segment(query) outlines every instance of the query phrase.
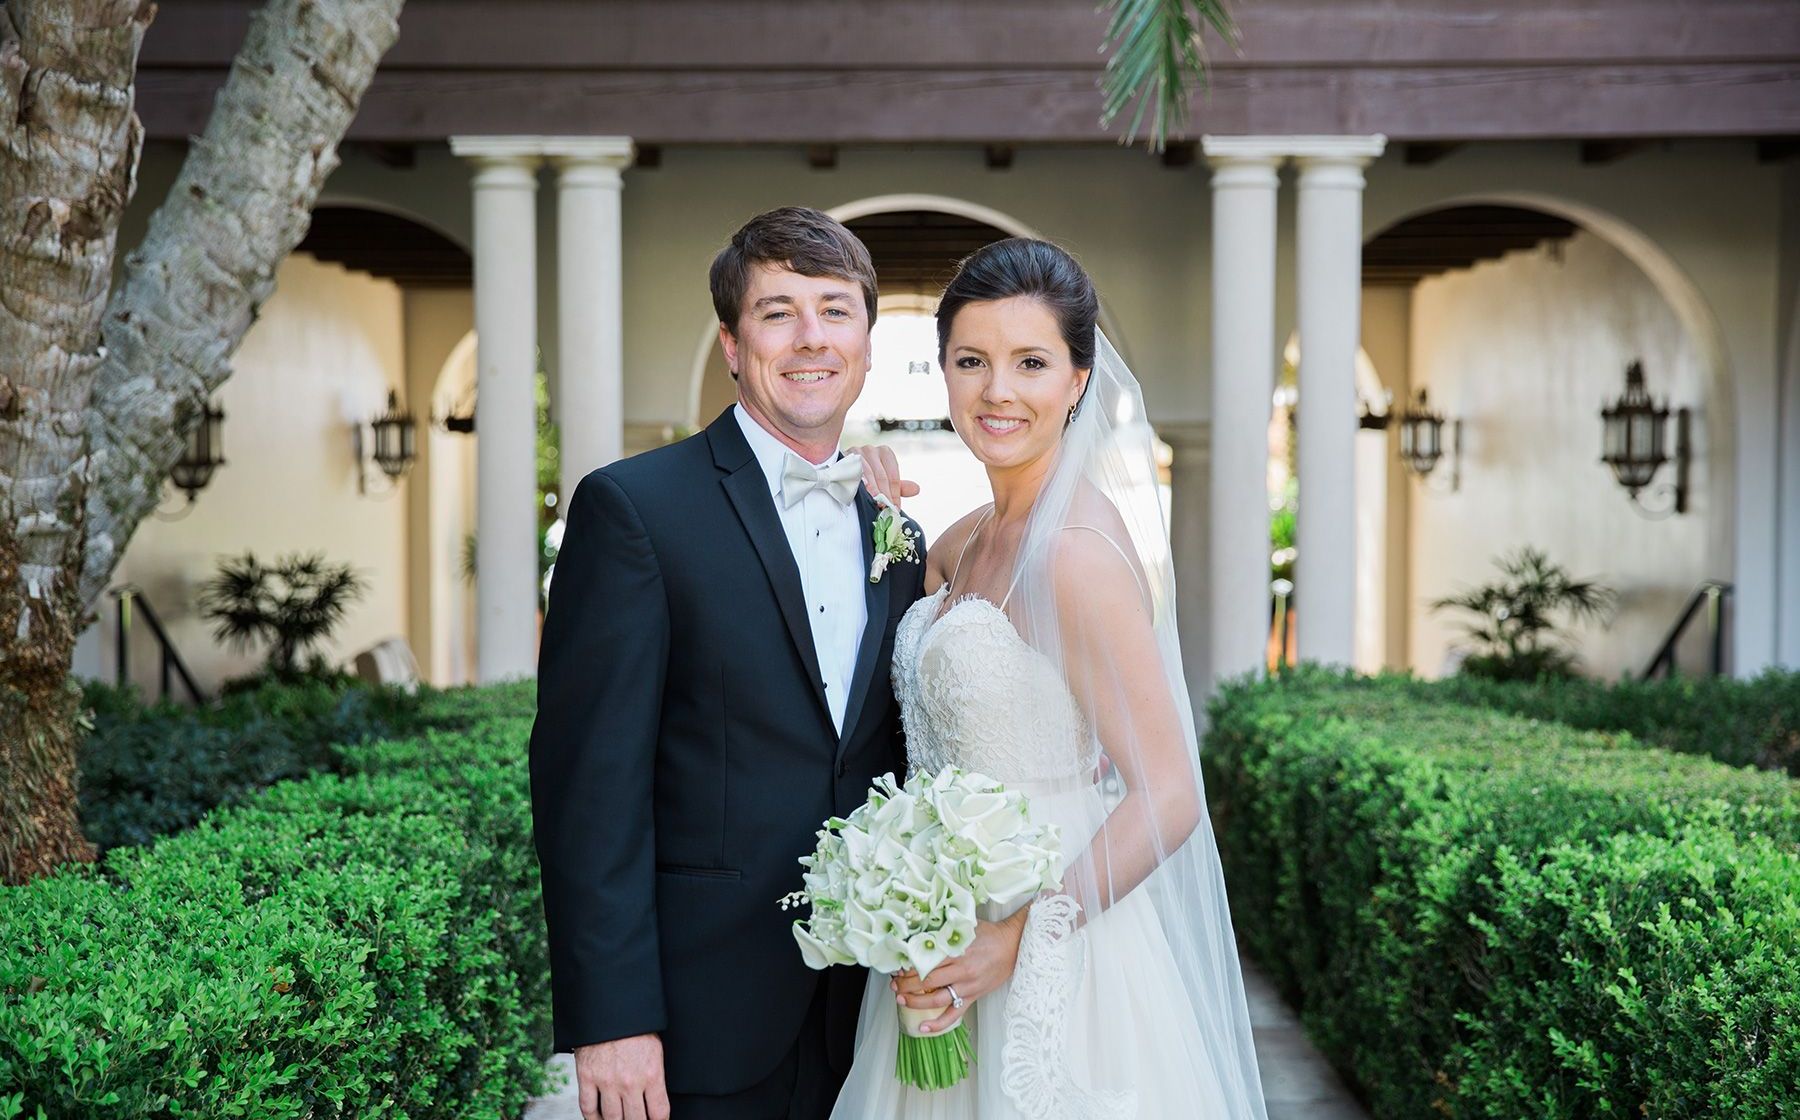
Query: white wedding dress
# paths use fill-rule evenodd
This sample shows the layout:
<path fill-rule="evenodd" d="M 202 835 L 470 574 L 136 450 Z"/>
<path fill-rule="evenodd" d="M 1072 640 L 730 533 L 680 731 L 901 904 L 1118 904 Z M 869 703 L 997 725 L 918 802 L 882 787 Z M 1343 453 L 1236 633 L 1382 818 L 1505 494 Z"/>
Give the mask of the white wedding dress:
<path fill-rule="evenodd" d="M 945 1090 L 921 1091 L 896 1081 L 894 1069 L 900 1026 L 887 976 L 871 972 L 857 1030 L 854 1064 L 832 1114 L 833 1120 L 1206 1120 L 1229 1117 L 1220 1078 L 1154 906 L 1141 886 L 1073 929 L 1074 905 L 1066 896 L 1052 896 L 1036 906 L 1012 979 L 972 1004 L 965 1018 L 976 1056 L 967 1079 Z M 1100 827 L 1109 805 L 1084 715 L 1053 662 L 1022 639 L 1000 604 L 964 595 L 944 609 L 945 589 L 916 602 L 898 625 L 892 675 L 907 737 L 909 768 L 931 772 L 951 762 L 1026 792 L 1033 818 L 1058 823 L 1066 856 L 1080 852 Z M 1017 909 L 987 907 L 979 915 L 991 922 Z"/>

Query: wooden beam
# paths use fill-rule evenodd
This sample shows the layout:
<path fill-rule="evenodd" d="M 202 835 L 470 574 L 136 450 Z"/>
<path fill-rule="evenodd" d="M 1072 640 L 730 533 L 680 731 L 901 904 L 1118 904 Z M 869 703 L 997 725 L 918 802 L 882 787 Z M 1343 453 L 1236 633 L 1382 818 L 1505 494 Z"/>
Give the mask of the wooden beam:
<path fill-rule="evenodd" d="M 1405 144 L 1403 148 L 1404 163 L 1409 166 L 1429 166 L 1438 162 L 1462 146 L 1460 142 L 1422 142 Z"/>
<path fill-rule="evenodd" d="M 662 166 L 662 146 L 654 144 L 639 144 L 634 146 L 634 158 L 632 166 L 636 168 L 649 170 L 658 169 Z"/>
<path fill-rule="evenodd" d="M 838 163 L 838 146 L 834 144 L 812 144 L 807 146 L 806 153 L 807 161 L 810 167 L 815 170 L 831 170 L 836 168 Z"/>
<path fill-rule="evenodd" d="M 381 68 L 350 127 L 351 139 L 440 142 L 449 134 L 629 135 L 641 143 L 821 144 L 828 143 L 1090 143 L 1116 140 L 1121 128 L 1100 129 L 1094 70 L 1082 69 L 956 67 L 929 63 L 915 69 L 627 69 Z M 1791 62 L 1658 62 L 1554 66 L 1445 64 L 1413 67 L 1364 61 L 1315 68 L 1226 66 L 1222 59 L 1206 97 L 1201 125 L 1215 134 L 1265 133 L 1273 120 L 1287 133 L 1332 135 L 1366 131 L 1371 121 L 1404 142 L 1781 135 L 1792 131 L 1800 98 L 1800 67 Z M 202 130 L 227 72 L 222 68 L 169 67 L 139 70 L 136 104 L 149 138 L 184 140 Z M 819 113 L 820 98 L 830 98 L 833 113 Z"/>
<path fill-rule="evenodd" d="M 1183 141 L 1171 141 L 1166 144 L 1161 156 L 1163 167 L 1175 169 L 1188 167 L 1194 164 L 1197 152 L 1197 142 L 1190 140 Z"/>
<path fill-rule="evenodd" d="M 409 170 L 416 165 L 416 145 L 412 143 L 373 141 L 350 141 L 347 146 L 368 156 L 384 166 L 392 169 Z"/>
<path fill-rule="evenodd" d="M 1580 143 L 1580 162 L 1585 165 L 1597 166 L 1613 163 L 1642 149 L 1648 145 L 1646 140 L 1585 140 Z"/>
<path fill-rule="evenodd" d="M 986 167 L 990 170 L 1006 170 L 1012 167 L 1015 154 L 1015 146 L 1010 144 L 990 144 L 985 146 L 984 153 Z"/>
<path fill-rule="evenodd" d="M 1774 163 L 1789 159 L 1800 154 L 1800 136 L 1789 136 L 1785 137 L 1771 137 L 1759 139 L 1756 145 L 1758 163 Z"/>

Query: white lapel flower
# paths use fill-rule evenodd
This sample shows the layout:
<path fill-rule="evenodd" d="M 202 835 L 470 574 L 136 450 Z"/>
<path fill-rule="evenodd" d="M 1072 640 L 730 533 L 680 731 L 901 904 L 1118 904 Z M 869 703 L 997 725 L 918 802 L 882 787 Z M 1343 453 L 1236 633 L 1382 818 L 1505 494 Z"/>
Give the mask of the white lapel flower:
<path fill-rule="evenodd" d="M 878 583 L 892 563 L 917 560 L 917 531 L 902 520 L 896 507 L 884 495 L 876 494 L 874 499 L 882 507 L 872 527 L 875 554 L 870 568 L 869 579 L 870 583 Z"/>

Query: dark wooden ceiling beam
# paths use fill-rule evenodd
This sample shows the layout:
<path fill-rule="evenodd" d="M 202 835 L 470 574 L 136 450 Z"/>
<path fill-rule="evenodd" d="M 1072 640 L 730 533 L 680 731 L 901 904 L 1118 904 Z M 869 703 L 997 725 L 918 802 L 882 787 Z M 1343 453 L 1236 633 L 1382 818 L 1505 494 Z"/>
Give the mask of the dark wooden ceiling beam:
<path fill-rule="evenodd" d="M 1800 155 L 1800 135 L 1786 137 L 1771 137 L 1759 139 L 1756 146 L 1758 163 L 1775 163 Z"/>
<path fill-rule="evenodd" d="M 836 144 L 812 144 L 807 146 L 806 157 L 809 167 L 815 170 L 831 170 L 836 168 L 838 164 L 839 150 Z"/>
<path fill-rule="evenodd" d="M 984 149 L 984 156 L 986 167 L 990 170 L 1007 170 L 1012 167 L 1016 150 L 1015 144 L 987 144 Z"/>
<path fill-rule="evenodd" d="M 1195 163 L 1197 156 L 1197 142 L 1190 140 L 1176 140 L 1167 142 L 1161 156 L 1163 167 L 1174 169 L 1190 167 Z"/>
<path fill-rule="evenodd" d="M 1377 235 L 1364 245 L 1362 257 L 1362 281 L 1371 284 L 1407 284 L 1548 243 L 1554 244 L 1572 235 L 1579 227 L 1565 219 L 1524 208 L 1497 206 L 1462 206 L 1416 215 Z"/>
<path fill-rule="evenodd" d="M 1429 166 L 1437 163 L 1463 145 L 1457 142 L 1419 142 L 1403 144 L 1403 160 L 1407 166 Z"/>
<path fill-rule="evenodd" d="M 1579 156 L 1581 164 L 1596 166 L 1610 164 L 1644 149 L 1648 145 L 1646 140 L 1628 140 L 1606 139 L 1582 141 L 1579 146 Z"/>

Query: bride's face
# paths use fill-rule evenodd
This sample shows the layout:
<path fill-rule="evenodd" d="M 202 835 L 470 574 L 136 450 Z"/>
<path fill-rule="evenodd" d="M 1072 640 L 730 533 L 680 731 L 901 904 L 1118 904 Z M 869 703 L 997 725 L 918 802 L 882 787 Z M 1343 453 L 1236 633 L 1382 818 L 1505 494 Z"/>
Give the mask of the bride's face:
<path fill-rule="evenodd" d="M 1090 371 L 1074 367 L 1054 312 L 1036 297 L 1021 296 L 968 304 L 958 311 L 951 323 L 944 358 L 951 417 L 956 430 L 978 459 L 991 468 L 1010 468 L 1032 463 L 1055 450 L 1071 409 L 1079 400 Z"/>

